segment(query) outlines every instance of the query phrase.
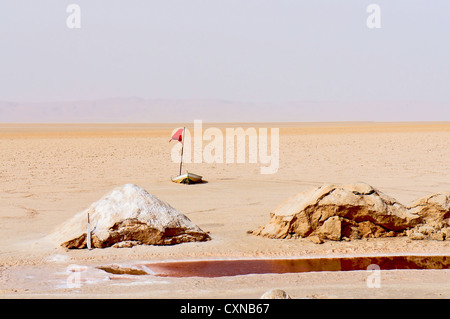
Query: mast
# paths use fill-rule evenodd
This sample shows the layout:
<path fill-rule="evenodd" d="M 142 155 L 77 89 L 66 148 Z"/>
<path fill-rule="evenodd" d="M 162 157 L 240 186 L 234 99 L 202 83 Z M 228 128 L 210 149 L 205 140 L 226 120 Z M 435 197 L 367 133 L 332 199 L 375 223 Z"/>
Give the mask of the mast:
<path fill-rule="evenodd" d="M 87 247 L 90 251 L 91 247 L 91 233 L 90 222 L 89 213 L 88 211 L 87 218 L 87 223 L 88 221 L 87 226 Z"/>
<path fill-rule="evenodd" d="M 184 138 L 185 128 L 184 126 L 183 129 L 182 142 L 181 140 L 182 146 L 181 155 L 180 168 L 179 175 L 181 175 L 182 169 L 183 156 L 184 144 L 184 140 L 185 142 Z"/>

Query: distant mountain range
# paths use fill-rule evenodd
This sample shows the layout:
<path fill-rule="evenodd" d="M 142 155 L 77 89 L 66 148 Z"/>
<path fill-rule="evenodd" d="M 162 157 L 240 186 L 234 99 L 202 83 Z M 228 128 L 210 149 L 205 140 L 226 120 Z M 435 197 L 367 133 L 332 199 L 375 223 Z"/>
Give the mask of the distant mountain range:
<path fill-rule="evenodd" d="M 136 97 L 128 97 L 66 102 L 58 102 L 20 103 L 0 101 L 0 122 L 35 123 L 154 123 L 174 123 L 191 122 L 196 119 L 206 122 L 302 122 L 351 121 L 450 121 L 450 103 L 433 104 L 432 108 L 429 103 L 419 102 L 354 102 L 350 103 L 338 102 L 319 102 L 313 101 L 280 103 L 280 104 L 240 102 L 221 100 L 190 100 L 144 99 Z"/>
<path fill-rule="evenodd" d="M 261 113 L 268 112 L 273 108 L 267 105 L 261 107 L 256 105 L 217 100 L 146 100 L 141 98 L 131 97 L 129 98 L 110 98 L 106 99 L 39 103 L 28 103 L 0 102 L 0 122 L 51 122 L 73 122 L 92 123 L 115 122 L 123 123 L 128 122 L 184 122 L 199 119 L 206 121 L 250 121 L 255 115 L 255 119 L 270 119 L 261 115 Z"/>

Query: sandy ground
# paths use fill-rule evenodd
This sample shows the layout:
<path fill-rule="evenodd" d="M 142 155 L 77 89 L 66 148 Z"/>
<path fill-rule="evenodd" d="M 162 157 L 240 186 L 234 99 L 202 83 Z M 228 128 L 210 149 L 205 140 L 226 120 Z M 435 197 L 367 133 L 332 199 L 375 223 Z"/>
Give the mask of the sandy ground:
<path fill-rule="evenodd" d="M 300 191 L 326 183 L 343 183 L 366 182 L 406 204 L 415 199 L 439 191 L 450 191 L 450 123 L 255 123 L 251 124 L 213 125 L 222 128 L 235 126 L 280 128 L 280 159 L 278 173 L 271 175 L 260 175 L 260 164 L 186 164 L 189 171 L 203 175 L 209 183 L 188 186 L 171 183 L 169 178 L 178 174 L 178 164 L 171 161 L 170 154 L 173 143 L 167 143 L 175 124 L 97 125 L 38 125 L 0 124 L 0 297 L 5 298 L 239 298 L 257 298 L 269 288 L 283 288 L 295 298 L 450 298 L 450 270 L 382 270 L 381 275 L 381 288 L 368 288 L 365 281 L 370 274 L 366 271 L 252 275 L 216 278 L 157 278 L 150 276 L 112 276 L 94 268 L 104 264 L 150 261 L 219 258 L 242 258 L 327 256 L 371 254 L 437 254 L 450 255 L 450 241 L 412 241 L 405 238 L 396 238 L 333 242 L 316 245 L 306 239 L 276 240 L 256 237 L 246 232 L 268 222 L 270 211 L 290 196 Z M 44 239 L 55 227 L 103 196 L 112 189 L 126 183 L 137 184 L 179 210 L 212 236 L 212 241 L 163 247 L 145 246 L 119 249 L 65 250 Z M 72 287 L 68 284 L 74 265 L 79 266 L 82 282 L 81 287 Z"/>

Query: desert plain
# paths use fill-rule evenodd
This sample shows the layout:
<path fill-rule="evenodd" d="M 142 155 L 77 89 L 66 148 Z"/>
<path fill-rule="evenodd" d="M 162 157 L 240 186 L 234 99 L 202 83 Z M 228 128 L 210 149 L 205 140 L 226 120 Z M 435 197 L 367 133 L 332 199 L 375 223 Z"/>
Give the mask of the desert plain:
<path fill-rule="evenodd" d="M 412 240 L 407 237 L 379 238 L 345 241 L 327 241 L 318 245 L 305 238 L 273 239 L 254 236 L 248 232 L 268 222 L 272 210 L 289 197 L 307 189 L 325 184 L 367 183 L 406 205 L 416 199 L 433 193 L 450 191 L 450 122 L 416 123 L 390 123 L 351 122 L 347 123 L 204 123 L 204 127 L 279 128 L 279 168 L 275 174 L 260 174 L 260 163 L 187 163 L 184 168 L 203 176 L 207 183 L 192 185 L 182 185 L 171 182 L 170 177 L 178 174 L 179 164 L 171 160 L 171 152 L 174 142 L 168 143 L 173 129 L 185 125 L 189 128 L 193 123 L 180 124 L 0 124 L 0 298 L 259 298 L 265 291 L 275 288 L 283 289 L 293 298 L 450 298 L 450 270 L 380 270 L 380 288 L 367 287 L 368 271 L 314 272 L 282 274 L 254 274 L 215 278 L 189 277 L 180 278 L 124 275 L 112 275 L 96 268 L 105 265 L 180 260 L 279 258 L 333 256 L 426 254 L 450 255 L 450 241 Z M 211 240 L 167 246 L 135 246 L 131 248 L 116 248 L 67 250 L 45 237 L 57 227 L 116 187 L 128 183 L 138 185 L 180 211 L 211 236 Z M 70 286 L 73 269 L 80 271 L 81 285 Z"/>

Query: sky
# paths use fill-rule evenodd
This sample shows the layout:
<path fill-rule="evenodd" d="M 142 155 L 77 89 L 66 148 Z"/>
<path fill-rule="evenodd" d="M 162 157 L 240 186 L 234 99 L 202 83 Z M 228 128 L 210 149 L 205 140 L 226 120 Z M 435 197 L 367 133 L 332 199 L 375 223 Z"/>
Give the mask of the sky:
<path fill-rule="evenodd" d="M 1 0 L 0 5 L 0 101 L 19 102 L 40 102 L 71 101 L 126 97 L 177 100 L 221 100 L 248 103 L 296 104 L 291 102 L 321 102 L 338 103 L 344 112 L 351 112 L 344 105 L 359 103 L 363 104 L 409 102 L 420 108 L 416 117 L 432 113 L 432 120 L 450 120 L 450 0 L 398 0 L 394 1 L 334 0 L 120 0 Z M 73 2 L 81 8 L 80 28 L 70 29 L 66 23 L 70 13 L 65 10 Z M 367 7 L 374 2 L 380 9 L 380 28 L 367 28 Z M 384 110 L 379 118 L 389 120 L 394 110 Z"/>

